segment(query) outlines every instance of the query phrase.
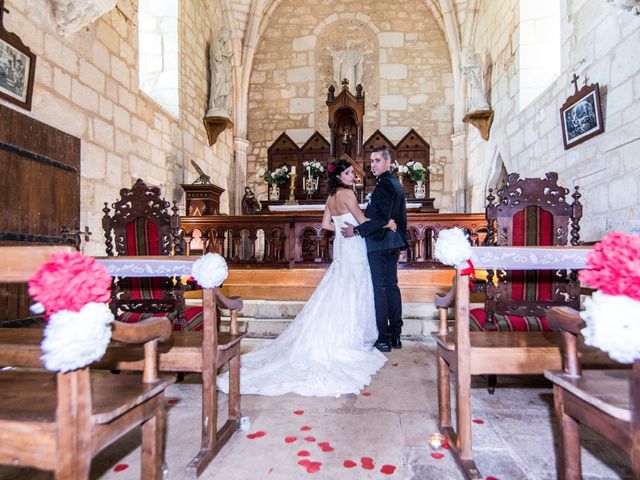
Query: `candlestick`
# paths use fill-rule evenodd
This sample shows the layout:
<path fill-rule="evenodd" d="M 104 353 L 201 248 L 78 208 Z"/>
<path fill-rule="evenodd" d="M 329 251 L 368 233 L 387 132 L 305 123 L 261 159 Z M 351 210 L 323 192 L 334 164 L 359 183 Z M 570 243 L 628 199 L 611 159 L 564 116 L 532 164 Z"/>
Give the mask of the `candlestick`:
<path fill-rule="evenodd" d="M 293 170 L 296 167 L 292 167 L 292 174 L 291 172 L 289 176 L 290 178 L 290 189 L 289 198 L 285 204 L 288 205 L 298 205 L 298 203 L 295 198 L 295 180 L 297 175 L 295 174 Z"/>

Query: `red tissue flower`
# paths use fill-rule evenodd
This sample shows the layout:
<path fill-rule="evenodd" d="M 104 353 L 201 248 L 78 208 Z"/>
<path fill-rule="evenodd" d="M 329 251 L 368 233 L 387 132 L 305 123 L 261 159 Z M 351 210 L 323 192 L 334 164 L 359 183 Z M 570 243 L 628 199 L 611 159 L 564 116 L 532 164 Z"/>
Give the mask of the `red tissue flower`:
<path fill-rule="evenodd" d="M 111 300 L 111 284 L 112 280 L 106 269 L 92 257 L 85 256 L 78 252 L 59 252 L 51 255 L 48 261 L 43 264 L 29 280 L 29 295 L 44 306 L 47 316 L 62 310 L 78 312 L 89 302 L 106 303 Z"/>
<path fill-rule="evenodd" d="M 640 302 L 640 235 L 633 235 L 622 232 L 611 232 L 602 239 L 590 252 L 587 259 L 587 269 L 579 271 L 579 278 L 581 282 L 608 295 L 624 295 Z"/>

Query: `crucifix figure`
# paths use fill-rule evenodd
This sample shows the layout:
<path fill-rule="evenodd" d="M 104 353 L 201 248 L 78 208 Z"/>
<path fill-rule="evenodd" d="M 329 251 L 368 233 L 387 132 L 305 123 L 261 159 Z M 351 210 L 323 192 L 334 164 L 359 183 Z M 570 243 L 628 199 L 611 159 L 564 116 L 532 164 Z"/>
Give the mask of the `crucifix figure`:
<path fill-rule="evenodd" d="M 575 90 L 574 94 L 577 94 L 578 92 L 578 80 L 579 76 L 574 73 L 573 76 L 573 78 L 571 82 L 572 84 L 573 82 Z"/>

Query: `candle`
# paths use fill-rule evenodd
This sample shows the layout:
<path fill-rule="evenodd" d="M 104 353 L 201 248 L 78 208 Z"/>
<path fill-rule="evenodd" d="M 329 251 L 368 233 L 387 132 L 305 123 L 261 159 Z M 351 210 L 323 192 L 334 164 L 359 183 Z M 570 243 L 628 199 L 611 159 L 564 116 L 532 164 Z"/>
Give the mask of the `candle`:
<path fill-rule="evenodd" d="M 294 175 L 296 174 L 296 167 L 295 165 L 291 167 L 291 174 Z"/>

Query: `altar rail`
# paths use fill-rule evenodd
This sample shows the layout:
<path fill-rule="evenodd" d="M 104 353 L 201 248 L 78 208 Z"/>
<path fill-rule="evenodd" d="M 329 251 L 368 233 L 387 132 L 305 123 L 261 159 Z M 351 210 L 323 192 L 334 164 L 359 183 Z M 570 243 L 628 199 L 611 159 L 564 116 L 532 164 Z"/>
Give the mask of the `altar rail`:
<path fill-rule="evenodd" d="M 297 212 L 299 213 L 234 216 L 181 216 L 181 227 L 186 243 L 186 254 L 190 255 L 205 252 L 215 252 L 224 256 L 229 266 L 255 268 L 304 268 L 325 267 L 332 259 L 332 248 L 333 232 L 324 231 L 321 226 L 322 213 Z M 409 247 L 400 257 L 401 268 L 439 268 L 443 266 L 433 258 L 435 241 L 441 229 L 459 227 L 467 230 L 474 245 L 481 245 L 487 233 L 485 214 L 440 214 L 408 213 L 408 225 Z"/>

